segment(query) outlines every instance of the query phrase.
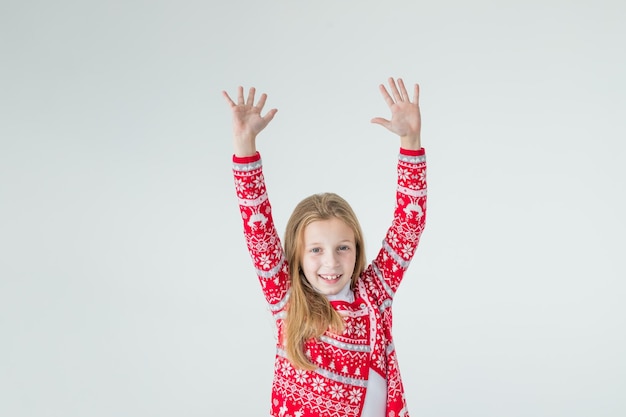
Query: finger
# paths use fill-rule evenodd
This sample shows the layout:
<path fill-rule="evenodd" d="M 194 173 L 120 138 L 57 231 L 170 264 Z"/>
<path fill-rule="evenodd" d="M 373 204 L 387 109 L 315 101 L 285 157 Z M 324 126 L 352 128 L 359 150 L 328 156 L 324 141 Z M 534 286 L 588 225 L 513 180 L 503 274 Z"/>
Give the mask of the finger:
<path fill-rule="evenodd" d="M 258 104 L 257 102 L 256 108 L 258 108 L 259 112 L 262 110 L 265 104 L 267 98 L 267 94 L 263 93 L 259 99 Z"/>
<path fill-rule="evenodd" d="M 249 90 L 248 96 L 246 104 L 247 106 L 251 107 L 254 105 L 255 89 L 254 87 L 251 87 Z"/>
<path fill-rule="evenodd" d="M 278 110 L 274 108 L 274 109 L 269 110 L 268 112 L 263 118 L 266 123 L 269 123 L 274 117 Z"/>
<path fill-rule="evenodd" d="M 384 99 L 390 108 L 394 103 L 393 99 L 390 95 L 386 88 L 383 84 L 380 84 L 379 89 Z"/>
<path fill-rule="evenodd" d="M 243 105 L 244 104 L 243 93 L 243 88 L 244 87 L 240 86 L 238 88 L 237 100 L 237 104 L 239 105 Z"/>
<path fill-rule="evenodd" d="M 389 120 L 379 117 L 377 117 L 372 119 L 371 118 L 371 123 L 379 124 L 380 125 L 384 127 L 389 128 L 389 127 L 391 123 Z"/>
<path fill-rule="evenodd" d="M 396 102 L 403 101 L 401 96 L 398 90 L 395 82 L 393 78 L 391 77 L 390 76 L 389 81 L 390 87 L 392 91 L 393 95 L 394 99 L 395 97 Z"/>
<path fill-rule="evenodd" d="M 232 99 L 230 97 L 226 91 L 222 91 L 222 94 L 225 99 L 229 104 L 232 107 L 236 105 Z"/>
<path fill-rule="evenodd" d="M 399 77 L 398 82 L 400 89 L 400 93 L 403 101 L 411 102 L 410 101 L 409 97 L 404 83 L 402 79 L 400 78 Z"/>
<path fill-rule="evenodd" d="M 420 92 L 419 85 L 416 83 L 414 87 L 414 97 L 413 102 L 417 104 L 419 104 L 419 94 Z"/>

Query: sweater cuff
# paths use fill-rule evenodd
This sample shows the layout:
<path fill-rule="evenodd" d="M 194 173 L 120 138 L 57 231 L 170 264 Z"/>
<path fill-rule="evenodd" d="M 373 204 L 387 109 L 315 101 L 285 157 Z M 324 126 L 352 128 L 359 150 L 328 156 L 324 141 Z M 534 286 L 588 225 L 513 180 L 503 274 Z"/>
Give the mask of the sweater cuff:
<path fill-rule="evenodd" d="M 247 164 L 253 162 L 255 162 L 261 159 L 260 154 L 258 151 L 255 154 L 255 155 L 243 157 L 239 157 L 233 154 L 233 163 L 242 164 Z"/>
<path fill-rule="evenodd" d="M 421 156 L 425 155 L 425 147 L 424 149 L 423 147 L 418 150 L 412 150 L 401 148 L 400 149 L 400 154 L 410 156 Z"/>

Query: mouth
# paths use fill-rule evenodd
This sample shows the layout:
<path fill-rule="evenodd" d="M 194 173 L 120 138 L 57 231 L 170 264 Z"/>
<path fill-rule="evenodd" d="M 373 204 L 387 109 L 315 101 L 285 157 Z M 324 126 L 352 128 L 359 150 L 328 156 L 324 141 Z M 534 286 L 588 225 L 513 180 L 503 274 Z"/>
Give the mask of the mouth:
<path fill-rule="evenodd" d="M 325 275 L 319 274 L 318 277 L 319 277 L 324 281 L 325 281 L 329 283 L 334 283 L 338 281 L 339 281 L 342 276 L 342 274 Z"/>

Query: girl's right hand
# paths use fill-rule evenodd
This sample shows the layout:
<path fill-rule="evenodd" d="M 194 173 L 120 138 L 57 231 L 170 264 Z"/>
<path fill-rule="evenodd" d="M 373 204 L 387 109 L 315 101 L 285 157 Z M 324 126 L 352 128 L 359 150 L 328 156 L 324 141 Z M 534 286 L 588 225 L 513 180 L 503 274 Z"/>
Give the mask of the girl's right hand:
<path fill-rule="evenodd" d="M 256 152 L 256 137 L 268 124 L 273 118 L 278 110 L 274 108 L 268 111 L 265 116 L 261 116 L 261 112 L 265 103 L 267 98 L 267 94 L 262 94 L 257 103 L 254 105 L 255 91 L 255 87 L 250 88 L 246 102 L 244 100 L 243 87 L 239 86 L 237 93 L 237 104 L 232 100 L 226 91 L 221 92 L 232 110 L 233 119 L 233 138 L 235 151 L 235 155 L 241 157 L 254 155 Z"/>

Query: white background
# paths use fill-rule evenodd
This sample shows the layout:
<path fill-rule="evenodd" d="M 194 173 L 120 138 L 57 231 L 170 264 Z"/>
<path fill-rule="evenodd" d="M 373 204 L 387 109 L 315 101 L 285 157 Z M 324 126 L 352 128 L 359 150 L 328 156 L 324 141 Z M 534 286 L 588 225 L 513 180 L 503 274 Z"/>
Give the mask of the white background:
<path fill-rule="evenodd" d="M 626 416 L 626 269 L 624 265 L 626 97 L 626 4 L 615 0 L 436 1 L 68 1 L 1 1 L 0 11 L 0 415 L 9 417 L 88 416 L 267 416 L 274 355 L 273 326 L 245 248 L 231 174 L 230 114 L 220 91 L 252 86 L 269 94 L 267 108 L 278 107 L 277 117 L 258 139 L 280 234 L 295 203 L 312 192 L 335 191 L 350 200 L 364 227 L 370 259 L 377 250 L 392 213 L 398 138 L 368 120 L 389 114 L 377 86 L 391 75 L 422 86 L 423 141 L 429 163 L 429 212 L 426 232 L 396 300 L 394 333 L 411 415 L 441 417 Z"/>

